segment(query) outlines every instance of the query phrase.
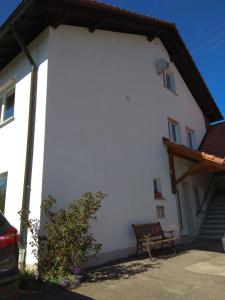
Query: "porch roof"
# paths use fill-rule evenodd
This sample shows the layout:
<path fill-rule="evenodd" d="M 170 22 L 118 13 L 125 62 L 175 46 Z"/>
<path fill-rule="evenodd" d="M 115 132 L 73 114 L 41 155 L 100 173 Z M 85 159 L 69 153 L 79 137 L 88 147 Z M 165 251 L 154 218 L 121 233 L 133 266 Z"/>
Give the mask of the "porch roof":
<path fill-rule="evenodd" d="M 163 144 L 167 147 L 169 158 L 172 189 L 173 193 L 177 192 L 176 191 L 176 186 L 189 176 L 202 173 L 208 173 L 225 172 L 225 159 L 217 156 L 196 150 L 190 148 L 186 146 L 172 142 L 168 138 L 163 137 Z M 180 157 L 190 161 L 194 163 L 183 175 L 178 178 L 176 178 L 174 163 L 173 158 L 175 156 Z"/>

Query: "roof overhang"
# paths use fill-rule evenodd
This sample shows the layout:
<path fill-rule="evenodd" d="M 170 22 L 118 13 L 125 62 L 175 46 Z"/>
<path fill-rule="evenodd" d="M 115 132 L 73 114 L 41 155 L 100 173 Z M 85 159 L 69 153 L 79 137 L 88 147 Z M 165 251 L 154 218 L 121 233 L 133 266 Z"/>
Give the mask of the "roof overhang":
<path fill-rule="evenodd" d="M 75 26 L 87 27 L 92 33 L 97 29 L 134 34 L 146 36 L 150 41 L 157 37 L 160 38 L 169 53 L 171 61 L 173 61 L 203 113 L 209 122 L 215 122 L 223 119 L 222 115 L 210 93 L 195 64 L 184 43 L 176 28 L 175 24 L 135 13 L 91 0 L 24 0 L 20 5 L 3 25 L 0 29 L 0 71 L 14 58 L 21 52 L 20 48 L 15 41 L 8 25 L 14 26 L 19 33 L 26 45 L 27 45 L 47 27 L 51 26 L 55 28 L 61 24 Z"/>
<path fill-rule="evenodd" d="M 172 189 L 173 193 L 176 193 L 176 188 L 178 184 L 182 182 L 188 177 L 192 175 L 200 174 L 205 173 L 212 173 L 225 172 L 225 158 L 218 157 L 207 153 L 191 149 L 183 145 L 177 144 L 164 137 L 163 139 L 163 143 L 167 148 L 168 153 L 169 157 L 170 169 Z M 179 157 L 185 159 L 194 163 L 183 175 L 178 178 L 176 178 L 173 156 Z"/>

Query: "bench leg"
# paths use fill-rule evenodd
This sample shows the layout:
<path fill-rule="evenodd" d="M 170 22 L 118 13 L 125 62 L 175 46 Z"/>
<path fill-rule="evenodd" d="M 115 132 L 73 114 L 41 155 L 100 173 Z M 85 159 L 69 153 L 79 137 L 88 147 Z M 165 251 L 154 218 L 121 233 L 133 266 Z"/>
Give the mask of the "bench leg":
<path fill-rule="evenodd" d="M 160 248 L 160 251 L 162 251 L 164 245 L 163 241 Z"/>
<path fill-rule="evenodd" d="M 151 248 L 150 244 L 149 246 L 148 244 L 148 252 L 150 260 L 150 263 L 152 261 Z"/>
<path fill-rule="evenodd" d="M 176 247 L 174 241 L 174 240 L 171 241 L 172 245 L 172 246 L 174 250 L 175 255 L 176 253 Z"/>
<path fill-rule="evenodd" d="M 139 243 L 137 242 L 136 248 L 136 252 L 135 256 L 138 257 Z"/>

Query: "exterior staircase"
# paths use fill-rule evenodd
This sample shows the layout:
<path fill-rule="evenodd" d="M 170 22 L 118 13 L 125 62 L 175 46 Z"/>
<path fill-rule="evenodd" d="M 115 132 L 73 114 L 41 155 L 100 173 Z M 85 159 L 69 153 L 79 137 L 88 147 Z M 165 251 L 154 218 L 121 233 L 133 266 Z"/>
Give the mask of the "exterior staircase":
<path fill-rule="evenodd" d="M 209 205 L 206 215 L 200 230 L 199 239 L 210 240 L 221 240 L 225 233 L 225 194 L 216 194 L 214 198 Z"/>

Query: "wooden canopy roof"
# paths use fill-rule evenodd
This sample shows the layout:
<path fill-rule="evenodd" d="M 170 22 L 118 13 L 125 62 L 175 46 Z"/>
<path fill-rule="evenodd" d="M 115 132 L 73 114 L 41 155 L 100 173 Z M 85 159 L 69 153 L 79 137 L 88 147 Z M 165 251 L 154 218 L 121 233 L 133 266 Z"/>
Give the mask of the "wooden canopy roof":
<path fill-rule="evenodd" d="M 224 119 L 214 100 L 184 43 L 174 23 L 168 22 L 152 17 L 139 14 L 93 0 L 23 0 L 19 6 L 3 25 L 0 29 L 0 71 L 13 59 L 22 51 L 13 36 L 10 27 L 14 27 L 20 35 L 26 45 L 27 45 L 49 26 L 56 28 L 61 24 L 73 26 L 80 26 L 88 28 L 91 33 L 98 29 L 146 36 L 150 42 L 156 37 L 160 38 L 169 53 L 170 59 L 176 66 L 201 110 L 209 122 L 214 122 Z"/>
<path fill-rule="evenodd" d="M 218 157 L 214 155 L 192 149 L 186 146 L 172 142 L 168 138 L 163 137 L 163 143 L 167 148 L 169 157 L 170 169 L 172 188 L 172 190 L 175 194 L 176 190 L 176 186 L 189 176 L 202 173 L 208 173 L 225 172 L 225 158 Z M 183 175 L 178 178 L 176 178 L 173 156 L 181 157 L 194 163 Z"/>

